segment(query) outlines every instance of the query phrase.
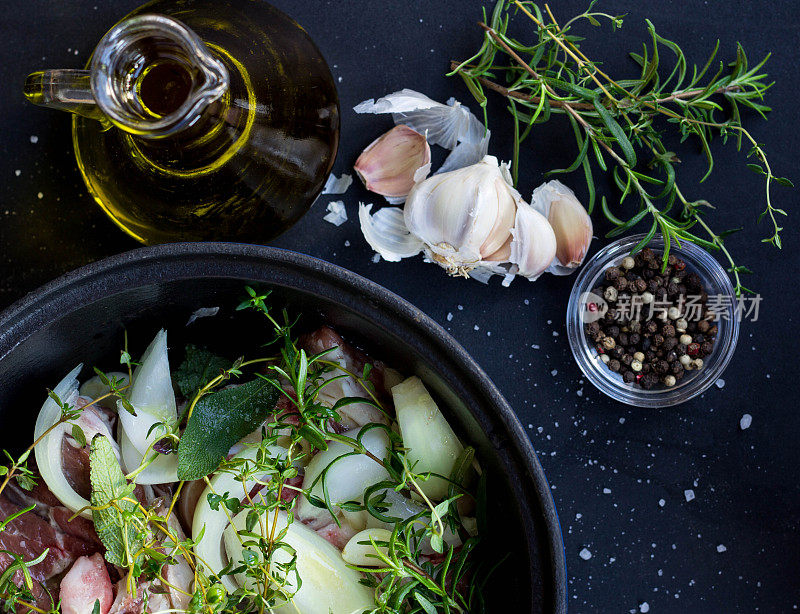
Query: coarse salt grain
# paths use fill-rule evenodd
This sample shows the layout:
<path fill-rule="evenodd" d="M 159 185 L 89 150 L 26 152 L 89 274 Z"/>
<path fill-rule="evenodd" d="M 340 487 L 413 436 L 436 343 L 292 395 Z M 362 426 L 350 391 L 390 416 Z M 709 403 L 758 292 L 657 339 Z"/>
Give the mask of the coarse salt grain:
<path fill-rule="evenodd" d="M 580 558 L 584 560 L 588 560 L 592 557 L 592 553 L 586 548 L 583 548 L 579 553 Z"/>
<path fill-rule="evenodd" d="M 38 143 L 38 136 L 33 135 L 33 136 L 30 137 L 30 141 L 33 145 L 34 144 Z"/>
<path fill-rule="evenodd" d="M 720 553 L 725 552 L 727 549 L 724 545 L 720 544 L 716 547 L 717 552 Z"/>
<path fill-rule="evenodd" d="M 740 426 L 741 430 L 746 430 L 751 426 L 752 422 L 752 417 L 750 414 L 744 413 L 740 420 Z"/>
<path fill-rule="evenodd" d="M 720 389 L 722 389 L 725 385 L 725 380 L 721 378 L 720 378 L 715 381 L 715 386 Z"/>
<path fill-rule="evenodd" d="M 691 501 L 695 498 L 695 494 L 693 490 L 691 489 L 686 489 L 688 490 L 684 490 L 684 495 L 687 502 Z"/>
<path fill-rule="evenodd" d="M 650 611 L 650 607 L 648 603 L 649 602 L 642 602 L 639 606 L 639 612 L 644 613 L 646 613 Z"/>
<path fill-rule="evenodd" d="M 658 505 L 661 507 L 664 507 L 666 502 L 663 498 L 658 501 Z"/>
<path fill-rule="evenodd" d="M 447 321 L 452 321 L 453 319 L 453 314 L 450 312 L 448 312 L 446 316 Z"/>
<path fill-rule="evenodd" d="M 604 488 L 603 491 L 604 494 L 610 494 L 611 492 L 612 491 L 608 488 Z"/>

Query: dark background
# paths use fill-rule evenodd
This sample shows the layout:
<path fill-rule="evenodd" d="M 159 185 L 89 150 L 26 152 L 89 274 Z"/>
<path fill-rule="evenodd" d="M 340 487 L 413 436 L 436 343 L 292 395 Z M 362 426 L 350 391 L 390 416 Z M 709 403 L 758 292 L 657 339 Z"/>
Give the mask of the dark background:
<path fill-rule="evenodd" d="M 584 381 L 569 352 L 564 325 L 566 301 L 573 279 L 546 276 L 533 284 L 518 279 L 508 288 L 446 277 L 441 270 L 416 259 L 397 263 L 375 262 L 357 226 L 357 201 L 381 202 L 356 185 L 344 196 L 350 220 L 339 228 L 322 221 L 328 197 L 320 200 L 303 220 L 274 244 L 324 258 L 373 279 L 413 302 L 443 324 L 478 359 L 518 411 L 546 470 L 561 518 L 567 557 L 571 612 L 634 612 L 646 601 L 652 612 L 790 612 L 800 607 L 798 452 L 797 291 L 796 190 L 775 189 L 775 204 L 788 210 L 783 251 L 759 242 L 769 228 L 755 223 L 764 201 L 762 181 L 744 167 L 744 156 L 718 142 L 714 147 L 717 166 L 711 177 L 700 186 L 705 161 L 693 143 L 680 148 L 679 183 L 690 198 L 707 198 L 717 207 L 709 217 L 717 230 L 742 226 L 746 229 L 728 240 L 736 258 L 755 272 L 747 282 L 763 296 L 759 321 L 744 323 L 735 356 L 720 387 L 675 409 L 639 410 L 610 401 Z M 0 307 L 69 269 L 137 246 L 104 217 L 84 189 L 73 158 L 68 115 L 27 105 L 20 92 L 25 75 L 38 68 L 80 68 L 105 30 L 139 2 L 135 0 L 3 0 L 0 46 Z M 360 101 L 409 86 L 444 102 L 451 94 L 476 109 L 461 81 L 444 77 L 451 59 L 465 59 L 480 46 L 481 3 L 454 0 L 387 2 L 352 0 L 337 2 L 275 0 L 276 4 L 304 25 L 320 46 L 338 82 L 343 114 L 342 142 L 335 173 L 349 172 L 359 151 L 392 123 L 388 117 L 356 116 L 350 109 Z M 795 158 L 798 120 L 796 60 L 800 31 L 795 3 L 738 0 L 604 1 L 598 9 L 628 15 L 621 33 L 588 28 L 584 50 L 603 60 L 612 74 L 634 75 L 626 51 L 639 51 L 645 36 L 644 18 L 651 18 L 660 33 L 681 43 L 690 61 L 703 65 L 717 38 L 721 39 L 720 59 L 732 60 L 739 40 L 754 61 L 773 51 L 767 70 L 776 82 L 766 101 L 774 108 L 767 123 L 749 116 L 745 124 L 765 143 L 775 172 L 800 180 Z M 575 153 L 572 135 L 562 118 L 535 130 L 524 148 L 520 190 L 527 198 L 546 170 L 567 165 Z M 490 98 L 491 153 L 508 160 L 512 143 L 509 120 L 498 97 Z M 586 8 L 582 0 L 566 0 L 551 7 L 562 21 Z M 598 221 L 592 252 L 608 243 Z M 564 180 L 585 197 L 582 175 Z M 751 428 L 740 431 L 739 419 L 745 412 L 754 416 Z M 687 503 L 683 490 L 693 488 L 697 499 Z M 592 552 L 589 561 L 578 556 L 583 547 Z"/>

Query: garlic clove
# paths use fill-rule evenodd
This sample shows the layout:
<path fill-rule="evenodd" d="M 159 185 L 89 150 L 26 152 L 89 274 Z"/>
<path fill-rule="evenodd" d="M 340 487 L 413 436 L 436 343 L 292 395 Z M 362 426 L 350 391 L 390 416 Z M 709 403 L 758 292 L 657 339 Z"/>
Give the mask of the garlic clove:
<path fill-rule="evenodd" d="M 547 219 L 527 203 L 521 202 L 517 204 L 517 210 L 515 224 L 512 230 L 513 240 L 510 245 L 510 262 L 518 268 L 513 273 L 526 277 L 532 281 L 539 277 L 550 265 L 556 254 L 557 243 L 555 234 Z"/>
<path fill-rule="evenodd" d="M 372 204 L 359 203 L 359 219 L 363 235 L 371 247 L 387 261 L 396 262 L 404 258 L 414 256 L 420 252 L 424 246 L 423 242 L 409 232 L 404 220 L 403 211 L 399 208 L 385 207 L 371 215 Z"/>
<path fill-rule="evenodd" d="M 422 167 L 430 163 L 430 148 L 424 136 L 405 125 L 398 125 L 374 141 L 364 150 L 355 163 L 354 169 L 368 190 L 392 199 L 404 199 L 415 184 L 415 173 Z"/>
<path fill-rule="evenodd" d="M 558 181 L 553 180 L 546 183 L 535 190 L 532 197 L 531 204 L 534 208 L 548 219 L 555 233 L 557 241 L 556 257 L 548 271 L 557 275 L 568 275 L 581 265 L 585 257 L 592 238 L 593 226 L 589 215 L 570 189 Z"/>
<path fill-rule="evenodd" d="M 517 192 L 506 181 L 495 157 L 486 155 L 480 163 L 458 170 L 435 175 L 417 184 L 408 195 L 404 211 L 406 225 L 409 231 L 425 243 L 429 257 L 452 274 L 465 275 L 485 258 L 500 250 L 507 241 L 514 221 L 517 201 L 522 202 Z"/>

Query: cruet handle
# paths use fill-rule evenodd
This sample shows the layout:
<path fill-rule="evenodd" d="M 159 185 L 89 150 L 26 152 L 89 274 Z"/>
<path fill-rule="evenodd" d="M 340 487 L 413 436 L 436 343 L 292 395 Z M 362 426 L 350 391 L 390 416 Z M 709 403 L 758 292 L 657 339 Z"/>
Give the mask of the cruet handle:
<path fill-rule="evenodd" d="M 52 69 L 32 73 L 27 77 L 24 87 L 24 95 L 31 102 L 38 105 L 67 111 L 98 120 L 104 120 L 105 116 L 96 104 L 91 87 L 90 71 L 86 70 L 60 69 Z"/>

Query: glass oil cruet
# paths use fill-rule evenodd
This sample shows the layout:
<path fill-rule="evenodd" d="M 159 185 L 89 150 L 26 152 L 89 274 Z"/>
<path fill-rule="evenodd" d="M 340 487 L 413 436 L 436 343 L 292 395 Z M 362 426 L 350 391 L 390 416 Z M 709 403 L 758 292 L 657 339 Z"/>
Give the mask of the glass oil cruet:
<path fill-rule="evenodd" d="M 72 132 L 77 162 L 91 195 L 123 230 L 145 244 L 178 241 L 233 240 L 261 243 L 270 240 L 291 226 L 307 211 L 324 186 L 338 149 L 339 115 L 337 92 L 328 67 L 313 41 L 295 21 L 262 0 L 155 0 L 128 15 L 108 32 L 95 49 L 87 70 L 45 70 L 28 76 L 24 95 L 35 104 L 74 112 Z"/>

